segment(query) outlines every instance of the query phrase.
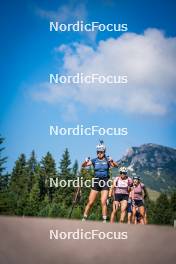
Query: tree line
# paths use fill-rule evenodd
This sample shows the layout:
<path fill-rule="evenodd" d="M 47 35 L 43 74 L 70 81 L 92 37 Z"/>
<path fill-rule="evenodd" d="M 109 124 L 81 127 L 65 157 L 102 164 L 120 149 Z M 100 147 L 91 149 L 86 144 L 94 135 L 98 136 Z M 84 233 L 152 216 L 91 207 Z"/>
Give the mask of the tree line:
<path fill-rule="evenodd" d="M 68 181 L 82 176 L 84 181 L 93 177 L 93 170 L 79 169 L 78 163 L 76 160 L 72 165 L 68 149 L 65 150 L 58 165 L 58 167 L 51 153 L 47 152 L 45 156 L 39 161 L 37 160 L 35 152 L 33 150 L 28 160 L 24 154 L 21 154 L 16 161 L 11 173 L 6 173 L 5 165 L 8 158 L 3 156 L 4 145 L 4 138 L 0 135 L 0 215 L 32 216 L 49 217 L 59 217 L 68 218 L 75 198 L 75 193 L 77 190 L 73 187 L 49 187 L 50 178 Z M 154 224 L 173 225 L 174 221 L 176 218 L 176 191 L 173 191 L 169 196 L 165 193 L 161 193 L 157 200 L 153 201 L 149 198 L 146 203 L 149 224 Z M 82 187 L 72 213 L 72 218 L 81 219 L 83 211 L 89 195 L 90 189 L 85 187 Z M 101 220 L 101 212 L 100 199 L 97 199 L 97 201 L 92 209 L 89 219 L 94 220 Z M 109 214 L 112 208 L 110 204 L 109 209 Z"/>

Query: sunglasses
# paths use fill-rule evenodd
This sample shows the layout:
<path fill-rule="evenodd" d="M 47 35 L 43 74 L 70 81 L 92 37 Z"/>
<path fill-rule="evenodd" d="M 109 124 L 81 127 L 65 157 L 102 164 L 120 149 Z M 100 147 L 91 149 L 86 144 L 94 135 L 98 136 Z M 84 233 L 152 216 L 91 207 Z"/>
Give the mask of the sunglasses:
<path fill-rule="evenodd" d="M 97 151 L 97 154 L 104 154 L 104 152 L 102 151 Z"/>
<path fill-rule="evenodd" d="M 120 172 L 120 174 L 128 175 L 127 174 L 127 172 Z"/>

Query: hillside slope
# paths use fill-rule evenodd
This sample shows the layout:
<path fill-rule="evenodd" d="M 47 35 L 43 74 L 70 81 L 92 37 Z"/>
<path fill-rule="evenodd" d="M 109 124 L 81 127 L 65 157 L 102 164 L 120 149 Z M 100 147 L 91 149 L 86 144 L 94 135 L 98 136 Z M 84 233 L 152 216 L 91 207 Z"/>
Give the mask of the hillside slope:
<path fill-rule="evenodd" d="M 159 191 L 169 191 L 174 188 L 176 188 L 176 149 L 164 146 L 148 143 L 150 144 L 145 144 L 138 147 L 130 147 L 122 158 L 121 160 L 124 161 L 124 165 L 129 167 L 128 168 L 131 176 L 134 174 L 140 175 L 143 181 L 147 186 L 153 190 Z M 113 175 L 117 174 L 118 172 L 114 170 Z"/>

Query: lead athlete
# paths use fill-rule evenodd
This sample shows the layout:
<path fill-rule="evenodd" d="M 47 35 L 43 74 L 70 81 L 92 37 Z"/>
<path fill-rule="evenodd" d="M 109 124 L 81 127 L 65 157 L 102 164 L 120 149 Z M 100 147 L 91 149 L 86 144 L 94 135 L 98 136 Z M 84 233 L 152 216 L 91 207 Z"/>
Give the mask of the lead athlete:
<path fill-rule="evenodd" d="M 94 176 L 93 185 L 89 195 L 88 202 L 85 208 L 83 217 L 82 221 L 84 221 L 87 219 L 89 212 L 93 205 L 96 199 L 99 192 L 101 193 L 101 198 L 102 216 L 103 222 L 106 222 L 107 218 L 107 201 L 109 189 L 109 171 L 111 167 L 118 167 L 118 165 L 116 162 L 115 163 L 111 157 L 107 157 L 105 153 L 106 153 L 106 148 L 103 141 L 100 141 L 100 144 L 96 145 L 97 157 L 93 159 L 87 159 L 83 162 L 82 167 L 91 166 L 93 166 L 94 170 Z"/>

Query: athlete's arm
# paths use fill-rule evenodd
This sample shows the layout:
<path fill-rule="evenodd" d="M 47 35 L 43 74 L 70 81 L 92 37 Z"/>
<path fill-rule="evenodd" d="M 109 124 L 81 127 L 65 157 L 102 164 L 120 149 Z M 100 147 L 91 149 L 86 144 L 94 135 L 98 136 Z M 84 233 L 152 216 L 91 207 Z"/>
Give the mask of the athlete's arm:
<path fill-rule="evenodd" d="M 130 193 L 132 191 L 133 183 L 132 179 L 128 177 L 129 181 L 128 179 L 128 192 Z"/>
<path fill-rule="evenodd" d="M 109 191 L 109 192 L 108 196 L 111 197 L 112 197 L 112 196 L 114 193 L 114 189 L 116 185 L 116 180 L 115 178 Z"/>
<path fill-rule="evenodd" d="M 118 167 L 119 166 L 117 162 L 113 161 L 113 160 L 110 156 L 109 159 L 109 163 L 111 167 Z"/>
<path fill-rule="evenodd" d="M 113 161 L 109 164 L 113 167 L 118 167 L 119 166 L 117 162 Z"/>
<path fill-rule="evenodd" d="M 144 193 L 144 199 L 150 198 L 149 197 L 148 192 L 145 186 L 144 187 L 143 189 Z"/>
<path fill-rule="evenodd" d="M 132 187 L 128 187 L 128 193 L 130 194 L 132 190 Z"/>
<path fill-rule="evenodd" d="M 130 197 L 132 200 L 133 202 L 134 200 L 134 188 L 131 188 Z"/>
<path fill-rule="evenodd" d="M 92 165 L 92 161 L 90 159 L 86 159 L 82 164 L 82 168 L 83 167 L 91 166 Z"/>

